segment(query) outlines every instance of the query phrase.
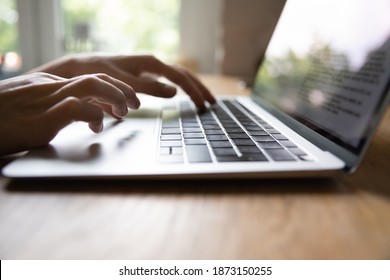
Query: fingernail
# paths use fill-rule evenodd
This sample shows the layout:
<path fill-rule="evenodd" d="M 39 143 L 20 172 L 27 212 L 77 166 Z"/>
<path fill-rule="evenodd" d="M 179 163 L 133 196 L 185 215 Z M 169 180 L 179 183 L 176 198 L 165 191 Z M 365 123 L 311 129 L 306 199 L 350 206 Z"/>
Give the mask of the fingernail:
<path fill-rule="evenodd" d="M 130 107 L 128 108 L 134 109 L 138 109 L 140 106 L 140 100 L 138 99 L 134 99 L 136 100 L 132 100 L 131 102 L 129 101 L 127 105 Z"/>
<path fill-rule="evenodd" d="M 101 122 L 92 122 L 88 124 L 90 125 L 89 126 L 93 132 L 98 133 L 102 132 L 103 128 L 103 123 Z"/>
<path fill-rule="evenodd" d="M 125 106 L 121 108 L 114 108 L 113 111 L 114 114 L 119 117 L 123 117 L 127 115 L 128 111 L 127 106 Z"/>
<path fill-rule="evenodd" d="M 99 133 L 103 131 L 103 123 L 100 123 L 100 125 L 98 129 L 98 131 Z"/>

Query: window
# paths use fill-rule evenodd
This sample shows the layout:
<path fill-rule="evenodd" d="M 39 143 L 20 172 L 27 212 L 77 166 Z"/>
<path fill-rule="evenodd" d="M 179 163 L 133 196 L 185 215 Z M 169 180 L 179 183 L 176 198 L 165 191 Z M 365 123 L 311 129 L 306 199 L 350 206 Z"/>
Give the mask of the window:
<path fill-rule="evenodd" d="M 90 0 L 86 1 L 74 0 L 62 0 L 61 4 L 63 8 L 65 36 L 65 52 L 69 53 L 91 51 L 95 51 L 131 53 L 152 53 L 163 59 L 173 60 L 177 55 L 179 47 L 179 22 L 180 0 L 117 0 L 113 1 L 109 0 Z"/>
<path fill-rule="evenodd" d="M 11 73 L 19 70 L 21 66 L 21 61 L 18 49 L 18 32 L 17 28 L 18 20 L 18 13 L 16 9 L 16 4 L 15 0 L 2 0 L 0 3 L 0 64 L 0 73 L 1 77 L 5 77 Z"/>
<path fill-rule="evenodd" d="M 65 54 L 94 51 L 131 54 L 138 53 L 152 53 L 164 61 L 171 63 L 181 63 L 196 71 L 212 73 L 215 68 L 215 51 L 218 45 L 218 36 L 220 13 L 222 9 L 223 0 L 114 0 L 33 0 L 0 0 L 0 54 L 11 52 L 16 55 L 8 57 L 20 64 L 22 58 L 21 72 L 28 71 Z M 6 29 L 12 30 L 11 35 L 7 35 Z"/>

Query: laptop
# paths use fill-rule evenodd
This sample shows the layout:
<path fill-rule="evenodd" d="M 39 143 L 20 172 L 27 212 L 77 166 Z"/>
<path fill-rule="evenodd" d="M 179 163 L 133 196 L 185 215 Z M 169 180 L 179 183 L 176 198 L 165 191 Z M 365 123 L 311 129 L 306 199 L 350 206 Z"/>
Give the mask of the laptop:
<path fill-rule="evenodd" d="M 225 178 L 333 176 L 354 171 L 363 157 L 377 126 L 388 105 L 390 80 L 390 22 L 388 15 L 390 4 L 389 0 L 356 0 L 352 1 L 326 0 L 288 0 L 284 8 L 257 74 L 251 96 L 222 98 L 205 112 L 198 112 L 190 100 L 184 94 L 168 100 L 143 95 L 141 109 L 130 112 L 122 122 L 107 117 L 104 122 L 105 127 L 102 133 L 97 135 L 90 132 L 85 123 L 75 123 L 63 129 L 47 147 L 32 150 L 9 164 L 2 171 L 4 175 L 13 178 Z"/>

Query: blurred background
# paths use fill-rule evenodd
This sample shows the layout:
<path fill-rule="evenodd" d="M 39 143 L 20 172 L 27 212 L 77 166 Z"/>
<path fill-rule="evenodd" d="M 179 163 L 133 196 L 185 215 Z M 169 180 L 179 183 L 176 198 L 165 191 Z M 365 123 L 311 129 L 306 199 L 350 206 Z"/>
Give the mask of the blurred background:
<path fill-rule="evenodd" d="M 51 60 L 67 54 L 86 52 L 100 52 L 128 54 L 152 53 L 167 63 L 180 63 L 195 72 L 235 76 L 250 84 L 253 80 L 258 65 L 261 61 L 263 54 L 284 4 L 286 0 L 121 0 L 0 0 L 0 74 L 3 79 L 26 71 Z"/>

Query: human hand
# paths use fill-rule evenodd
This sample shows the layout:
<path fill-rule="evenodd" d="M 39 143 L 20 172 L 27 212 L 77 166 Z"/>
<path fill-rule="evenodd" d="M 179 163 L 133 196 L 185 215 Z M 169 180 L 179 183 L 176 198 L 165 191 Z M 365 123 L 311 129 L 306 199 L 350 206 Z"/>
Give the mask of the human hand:
<path fill-rule="evenodd" d="M 135 110 L 141 105 L 133 89 L 123 82 L 104 74 L 98 74 L 84 75 L 68 79 L 45 73 L 35 73 L 10 79 L 0 82 L 0 130 L 1 134 L 0 141 L 0 154 L 7 154 L 22 151 L 30 148 L 48 144 L 62 128 L 75 121 L 83 121 L 88 123 L 91 130 L 97 133 L 103 129 L 103 111 L 117 118 L 123 118 L 128 112 L 127 106 Z"/>
<path fill-rule="evenodd" d="M 176 88 L 157 81 L 157 77 L 164 77 L 181 87 L 191 98 L 198 108 L 205 109 L 205 101 L 211 103 L 215 103 L 215 99 L 208 89 L 193 75 L 187 70 L 182 67 L 168 65 L 164 63 L 152 56 L 119 56 L 97 55 L 82 55 L 76 56 L 66 57 L 43 66 L 37 69 L 39 71 L 50 73 L 63 77 L 70 78 L 79 75 L 97 73 L 104 73 L 125 83 L 131 86 L 135 91 L 161 97 L 171 97 L 176 95 Z"/>

